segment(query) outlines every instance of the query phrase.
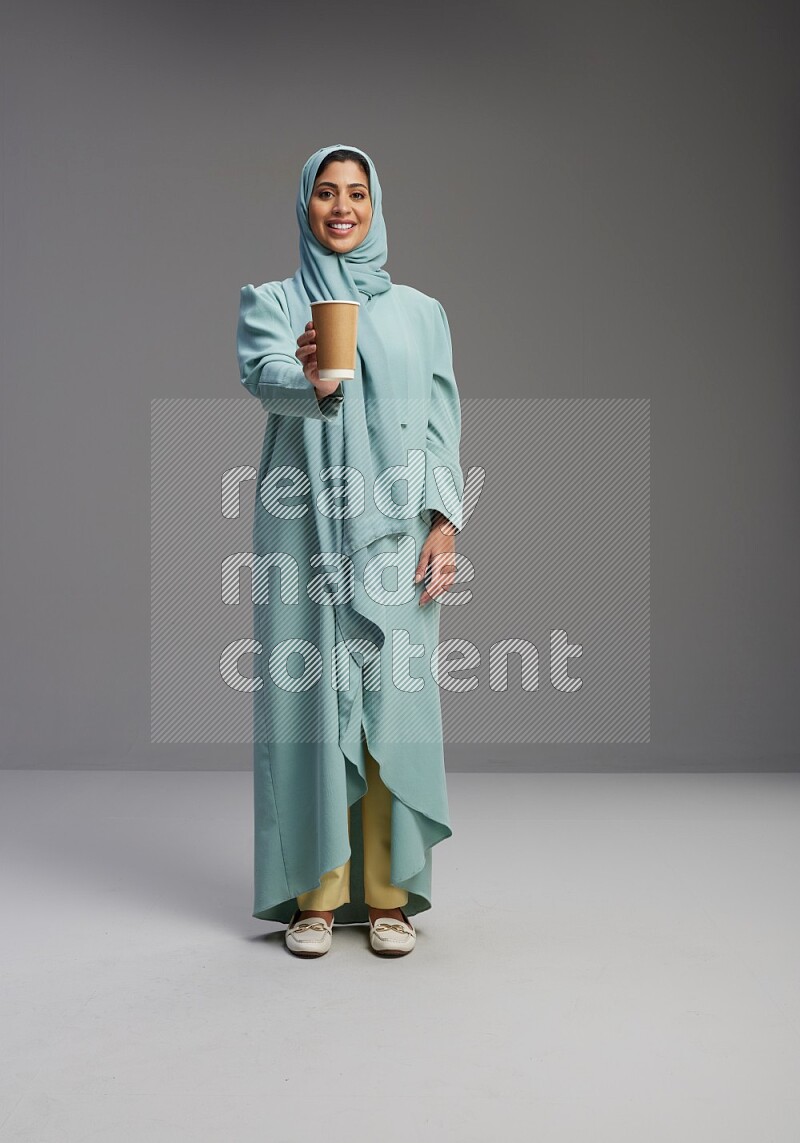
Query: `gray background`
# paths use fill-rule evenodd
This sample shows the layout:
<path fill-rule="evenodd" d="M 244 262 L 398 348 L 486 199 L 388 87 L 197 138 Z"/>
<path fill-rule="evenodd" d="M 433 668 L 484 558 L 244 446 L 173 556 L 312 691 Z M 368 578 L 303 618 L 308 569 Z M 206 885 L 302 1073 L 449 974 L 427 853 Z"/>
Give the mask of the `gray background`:
<path fill-rule="evenodd" d="M 464 397 L 644 397 L 652 400 L 651 742 L 448 748 L 448 768 L 615 769 L 797 769 L 797 200 L 797 17 L 788 5 L 559 3 L 343 7 L 326 4 L 7 4 L 3 43 L 3 766 L 52 768 L 249 768 L 248 745 L 149 743 L 149 434 L 152 397 L 243 397 L 235 356 L 239 285 L 289 276 L 298 265 L 294 200 L 301 164 L 319 146 L 344 141 L 371 153 L 383 183 L 391 275 L 441 299 L 450 319 L 459 387 Z"/>

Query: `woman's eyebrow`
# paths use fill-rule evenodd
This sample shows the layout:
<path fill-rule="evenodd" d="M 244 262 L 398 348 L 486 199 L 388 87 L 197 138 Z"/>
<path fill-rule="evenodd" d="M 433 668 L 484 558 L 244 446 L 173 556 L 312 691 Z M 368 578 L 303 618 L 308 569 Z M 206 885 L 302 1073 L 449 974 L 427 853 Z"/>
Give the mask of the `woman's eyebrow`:
<path fill-rule="evenodd" d="M 337 184 L 328 181 L 324 181 L 317 184 L 317 189 L 323 187 L 330 187 L 337 190 Z M 351 183 L 347 184 L 347 188 L 362 188 L 367 189 L 365 184 L 361 183 Z"/>

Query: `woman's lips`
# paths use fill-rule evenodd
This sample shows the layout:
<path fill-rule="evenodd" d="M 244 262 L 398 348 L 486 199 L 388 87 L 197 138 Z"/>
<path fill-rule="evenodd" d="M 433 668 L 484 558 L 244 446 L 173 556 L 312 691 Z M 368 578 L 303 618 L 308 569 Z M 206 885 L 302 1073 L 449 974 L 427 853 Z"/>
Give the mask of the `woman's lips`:
<path fill-rule="evenodd" d="M 350 224 L 346 228 L 339 226 L 335 226 L 329 223 L 330 224 L 326 224 L 328 228 L 332 233 L 344 235 L 348 234 L 355 228 L 355 224 Z"/>

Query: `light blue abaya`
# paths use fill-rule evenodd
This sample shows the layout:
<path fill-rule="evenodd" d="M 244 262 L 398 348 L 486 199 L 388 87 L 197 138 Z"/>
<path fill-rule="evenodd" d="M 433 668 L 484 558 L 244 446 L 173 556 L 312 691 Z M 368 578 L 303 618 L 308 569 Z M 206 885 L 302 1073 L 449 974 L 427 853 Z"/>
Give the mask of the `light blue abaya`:
<path fill-rule="evenodd" d="M 365 922 L 369 917 L 364 899 L 360 802 L 366 787 L 363 746 L 365 740 L 392 795 L 391 881 L 409 892 L 407 915 L 431 908 L 431 848 L 451 835 L 446 792 L 440 698 L 432 661 L 439 639 L 440 602 L 418 606 L 423 584 L 414 584 L 414 573 L 435 509 L 461 528 L 460 410 L 447 317 L 441 303 L 411 287 L 393 283 L 385 268 L 387 244 L 380 183 L 371 159 L 358 147 L 368 165 L 373 214 L 368 235 L 354 250 L 342 255 L 320 244 L 308 225 L 307 207 L 320 163 L 339 144 L 319 149 L 304 165 L 297 197 L 301 265 L 292 278 L 242 287 L 236 341 L 241 381 L 268 412 L 259 471 L 253 534 L 254 627 L 261 687 L 254 692 L 255 917 L 288 923 L 296 907 L 296 896 L 319 886 L 322 873 L 351 859 L 351 900 L 335 910 L 336 923 Z M 344 381 L 335 395 L 318 399 L 296 356 L 298 338 L 311 318 L 310 301 L 339 298 L 360 301 L 355 379 Z"/>

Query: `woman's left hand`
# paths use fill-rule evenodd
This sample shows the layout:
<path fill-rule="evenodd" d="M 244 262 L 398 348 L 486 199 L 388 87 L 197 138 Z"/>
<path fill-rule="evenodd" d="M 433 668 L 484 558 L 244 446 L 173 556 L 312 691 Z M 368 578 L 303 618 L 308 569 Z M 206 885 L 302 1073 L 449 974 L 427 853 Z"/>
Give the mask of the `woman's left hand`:
<path fill-rule="evenodd" d="M 415 574 L 415 583 L 419 583 L 430 569 L 430 581 L 423 590 L 418 605 L 423 606 L 437 596 L 450 589 L 455 580 L 455 530 L 447 518 L 436 511 L 429 534 L 422 546 L 420 557 Z"/>

